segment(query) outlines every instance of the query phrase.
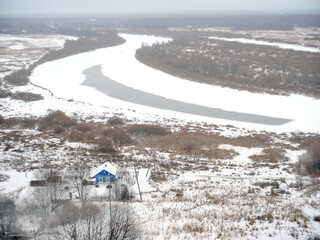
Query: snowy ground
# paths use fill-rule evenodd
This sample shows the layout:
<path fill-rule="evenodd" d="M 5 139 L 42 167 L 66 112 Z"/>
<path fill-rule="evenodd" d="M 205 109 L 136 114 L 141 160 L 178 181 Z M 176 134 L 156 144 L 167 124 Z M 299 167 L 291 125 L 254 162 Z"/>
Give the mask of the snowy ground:
<path fill-rule="evenodd" d="M 63 47 L 66 40 L 73 40 L 78 39 L 70 36 L 58 35 L 21 35 L 17 36 L 13 35 L 8 35 L 0 34 L 0 78 L 4 77 L 14 71 L 22 68 L 26 68 L 47 52 L 54 49 L 58 49 Z"/>

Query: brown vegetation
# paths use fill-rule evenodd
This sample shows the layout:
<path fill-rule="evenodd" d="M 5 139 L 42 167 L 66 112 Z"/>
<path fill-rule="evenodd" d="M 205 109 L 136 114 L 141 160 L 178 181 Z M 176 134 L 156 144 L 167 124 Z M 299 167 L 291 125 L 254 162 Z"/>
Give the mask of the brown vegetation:
<path fill-rule="evenodd" d="M 249 157 L 256 163 L 279 163 L 284 162 L 288 160 L 288 157 L 285 156 L 286 151 L 282 148 L 264 148 L 261 155 L 253 155 Z"/>
<path fill-rule="evenodd" d="M 4 80 L 9 83 L 16 86 L 21 86 L 25 85 L 29 82 L 29 78 L 28 77 L 30 74 L 31 70 L 27 69 L 22 69 L 18 71 L 4 77 Z"/>
<path fill-rule="evenodd" d="M 121 128 L 114 128 L 110 133 L 112 141 L 115 145 L 118 145 L 123 146 L 128 145 L 132 143 L 132 140 L 130 136 Z"/>
<path fill-rule="evenodd" d="M 130 135 L 137 136 L 165 136 L 169 134 L 170 132 L 169 130 L 164 127 L 153 125 L 140 124 L 141 125 L 137 124 L 131 126 L 127 129 L 130 134 Z"/>
<path fill-rule="evenodd" d="M 296 170 L 298 174 L 303 175 L 305 175 L 320 176 L 320 140 L 314 140 L 307 148 L 307 152 L 300 156 L 299 160 L 296 166 Z"/>
<path fill-rule="evenodd" d="M 34 101 L 43 100 L 43 97 L 41 95 L 28 92 L 16 92 L 12 94 L 11 93 L 11 98 L 17 100 L 21 100 L 27 102 Z"/>
<path fill-rule="evenodd" d="M 0 98 L 6 98 L 11 96 L 11 92 L 6 90 L 1 89 L 0 92 Z M 1 84 L 1 80 L 0 82 Z"/>
<path fill-rule="evenodd" d="M 87 37 L 81 37 L 77 40 L 67 40 L 65 43 L 64 48 L 55 51 L 51 51 L 51 52 L 45 55 L 38 61 L 36 65 L 38 65 L 44 62 L 51 61 L 84 52 L 86 52 L 101 48 L 109 47 L 119 45 L 125 42 L 124 38 L 119 37 L 117 32 L 113 30 L 108 30 L 106 34 L 102 34 L 94 37 L 85 36 Z"/>
<path fill-rule="evenodd" d="M 39 130 L 41 131 L 48 128 L 59 126 L 65 127 L 69 127 L 75 123 L 72 119 L 63 112 L 59 110 L 55 111 L 53 111 L 40 120 L 39 125 Z"/>
<path fill-rule="evenodd" d="M 124 123 L 123 119 L 122 119 L 118 117 L 113 117 L 109 119 L 108 122 L 110 125 L 123 125 Z"/>
<path fill-rule="evenodd" d="M 5 120 L 1 114 L 0 116 L 0 125 L 4 124 L 5 122 Z"/>
<path fill-rule="evenodd" d="M 115 151 L 114 147 L 113 147 L 112 143 L 109 139 L 101 137 L 100 139 L 99 137 L 98 144 L 98 151 L 105 153 L 114 153 Z"/>

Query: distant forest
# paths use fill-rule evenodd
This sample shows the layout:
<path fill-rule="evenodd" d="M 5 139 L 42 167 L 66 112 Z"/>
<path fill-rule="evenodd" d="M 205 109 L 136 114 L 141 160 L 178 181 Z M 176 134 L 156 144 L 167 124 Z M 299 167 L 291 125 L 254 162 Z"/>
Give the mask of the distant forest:
<path fill-rule="evenodd" d="M 146 30 L 165 30 L 169 28 L 194 27 L 197 28 L 222 27 L 228 27 L 234 30 L 292 30 L 295 26 L 300 27 L 320 27 L 320 14 L 281 14 L 241 15 L 201 14 L 173 15 L 168 14 L 162 16 L 158 15 L 152 16 L 123 16 L 113 17 L 100 15 L 97 17 L 85 17 L 51 18 L 43 19 L 37 18 L 0 18 L 0 33 L 5 34 L 37 33 L 48 34 L 64 34 L 78 36 L 94 36 L 98 34 L 97 30 L 116 28 L 131 30 L 145 29 Z"/>

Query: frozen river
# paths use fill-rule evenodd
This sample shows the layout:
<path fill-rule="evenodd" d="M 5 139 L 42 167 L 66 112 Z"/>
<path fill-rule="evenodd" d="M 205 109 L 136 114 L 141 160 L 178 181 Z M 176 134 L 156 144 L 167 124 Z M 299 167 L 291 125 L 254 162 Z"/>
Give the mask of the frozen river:
<path fill-rule="evenodd" d="M 128 102 L 156 108 L 197 115 L 202 116 L 237 121 L 268 125 L 281 125 L 287 123 L 292 120 L 287 119 L 268 117 L 259 115 L 235 112 L 236 111 L 228 111 L 216 108 L 212 108 L 170 99 L 132 88 L 112 80 L 101 73 L 101 65 L 97 65 L 85 70 L 84 72 L 86 79 L 83 83 L 83 85 L 93 87 L 108 96 Z"/>
<path fill-rule="evenodd" d="M 274 131 L 297 131 L 295 130 L 314 132 L 320 131 L 320 100 L 300 95 L 280 96 L 258 93 L 254 93 L 193 82 L 169 75 L 140 63 L 135 57 L 136 50 L 143 45 L 151 45 L 155 43 L 169 41 L 167 38 L 143 35 L 120 34 L 127 40 L 124 44 L 117 46 L 79 54 L 43 64 L 37 67 L 30 78 L 31 82 L 48 89 L 57 97 L 89 103 L 93 105 L 128 110 L 133 110 L 140 114 L 142 119 L 147 115 L 152 116 L 156 119 L 162 118 L 174 118 L 189 121 L 195 121 L 219 124 L 227 124 L 250 129 Z"/>

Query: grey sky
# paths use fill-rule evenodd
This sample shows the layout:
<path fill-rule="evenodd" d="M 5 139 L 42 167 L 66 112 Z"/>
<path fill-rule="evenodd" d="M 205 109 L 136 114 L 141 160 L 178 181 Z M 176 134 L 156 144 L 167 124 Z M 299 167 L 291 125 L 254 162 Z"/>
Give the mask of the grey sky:
<path fill-rule="evenodd" d="M 18 14 L 43 13 L 81 13 L 104 12 L 148 12 L 171 11 L 233 11 L 244 10 L 248 11 L 293 10 L 320 9 L 320 0 L 0 0 L 0 14 L 9 14 L 13 13 Z"/>

